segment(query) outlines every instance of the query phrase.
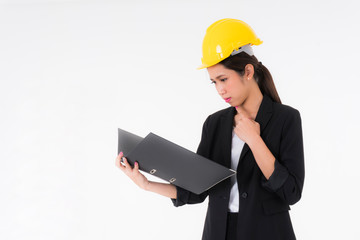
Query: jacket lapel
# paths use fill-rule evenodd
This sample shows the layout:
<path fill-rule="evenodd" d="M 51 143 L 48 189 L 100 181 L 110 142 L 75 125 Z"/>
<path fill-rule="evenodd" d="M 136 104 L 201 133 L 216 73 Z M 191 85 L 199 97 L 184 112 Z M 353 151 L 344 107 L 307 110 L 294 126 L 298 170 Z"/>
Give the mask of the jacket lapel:
<path fill-rule="evenodd" d="M 221 121 L 221 125 L 222 129 L 221 132 L 222 136 L 221 137 L 224 141 L 222 145 L 224 149 L 223 148 L 224 158 L 224 165 L 229 168 L 231 167 L 231 157 L 232 137 L 233 125 L 233 121 L 236 111 L 235 107 L 231 107 L 222 117 Z"/>

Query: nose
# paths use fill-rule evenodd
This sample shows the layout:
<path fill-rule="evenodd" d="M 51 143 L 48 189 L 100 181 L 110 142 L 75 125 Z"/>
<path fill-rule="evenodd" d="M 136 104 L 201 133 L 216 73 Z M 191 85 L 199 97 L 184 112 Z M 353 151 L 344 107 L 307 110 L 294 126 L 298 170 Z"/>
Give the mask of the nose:
<path fill-rule="evenodd" d="M 226 93 L 225 88 L 223 84 L 219 84 L 218 86 L 217 84 L 217 90 L 219 94 L 220 95 L 224 95 Z"/>

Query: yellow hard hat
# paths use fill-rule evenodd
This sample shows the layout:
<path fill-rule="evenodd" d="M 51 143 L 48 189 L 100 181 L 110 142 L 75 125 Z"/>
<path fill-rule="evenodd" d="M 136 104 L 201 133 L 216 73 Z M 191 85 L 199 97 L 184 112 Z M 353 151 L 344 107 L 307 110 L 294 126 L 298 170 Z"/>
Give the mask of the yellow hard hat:
<path fill-rule="evenodd" d="M 206 68 L 214 65 L 218 63 L 231 55 L 233 51 L 240 50 L 238 49 L 246 45 L 260 45 L 262 42 L 256 35 L 252 28 L 246 23 L 240 20 L 228 18 L 217 21 L 210 26 L 207 30 L 203 41 L 202 50 L 203 54 L 202 59 L 202 65 L 197 68 L 200 69 Z"/>

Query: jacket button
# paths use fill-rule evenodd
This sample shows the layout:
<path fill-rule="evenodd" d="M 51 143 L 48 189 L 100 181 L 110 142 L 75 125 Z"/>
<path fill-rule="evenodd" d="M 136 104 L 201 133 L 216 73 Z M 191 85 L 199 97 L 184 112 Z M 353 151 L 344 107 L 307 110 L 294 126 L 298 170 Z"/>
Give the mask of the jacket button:
<path fill-rule="evenodd" d="M 242 196 L 242 198 L 246 199 L 248 195 L 246 192 L 243 192 L 241 196 Z"/>

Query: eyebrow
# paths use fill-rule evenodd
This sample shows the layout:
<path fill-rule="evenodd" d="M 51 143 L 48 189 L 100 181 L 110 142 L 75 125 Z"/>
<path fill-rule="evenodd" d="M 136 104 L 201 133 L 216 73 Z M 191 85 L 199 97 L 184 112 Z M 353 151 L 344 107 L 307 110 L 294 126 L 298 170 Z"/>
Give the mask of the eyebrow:
<path fill-rule="evenodd" d="M 215 79 L 219 79 L 220 77 L 225 76 L 224 74 L 220 74 L 220 75 L 215 78 Z M 214 80 L 212 79 L 210 78 L 210 80 Z"/>

